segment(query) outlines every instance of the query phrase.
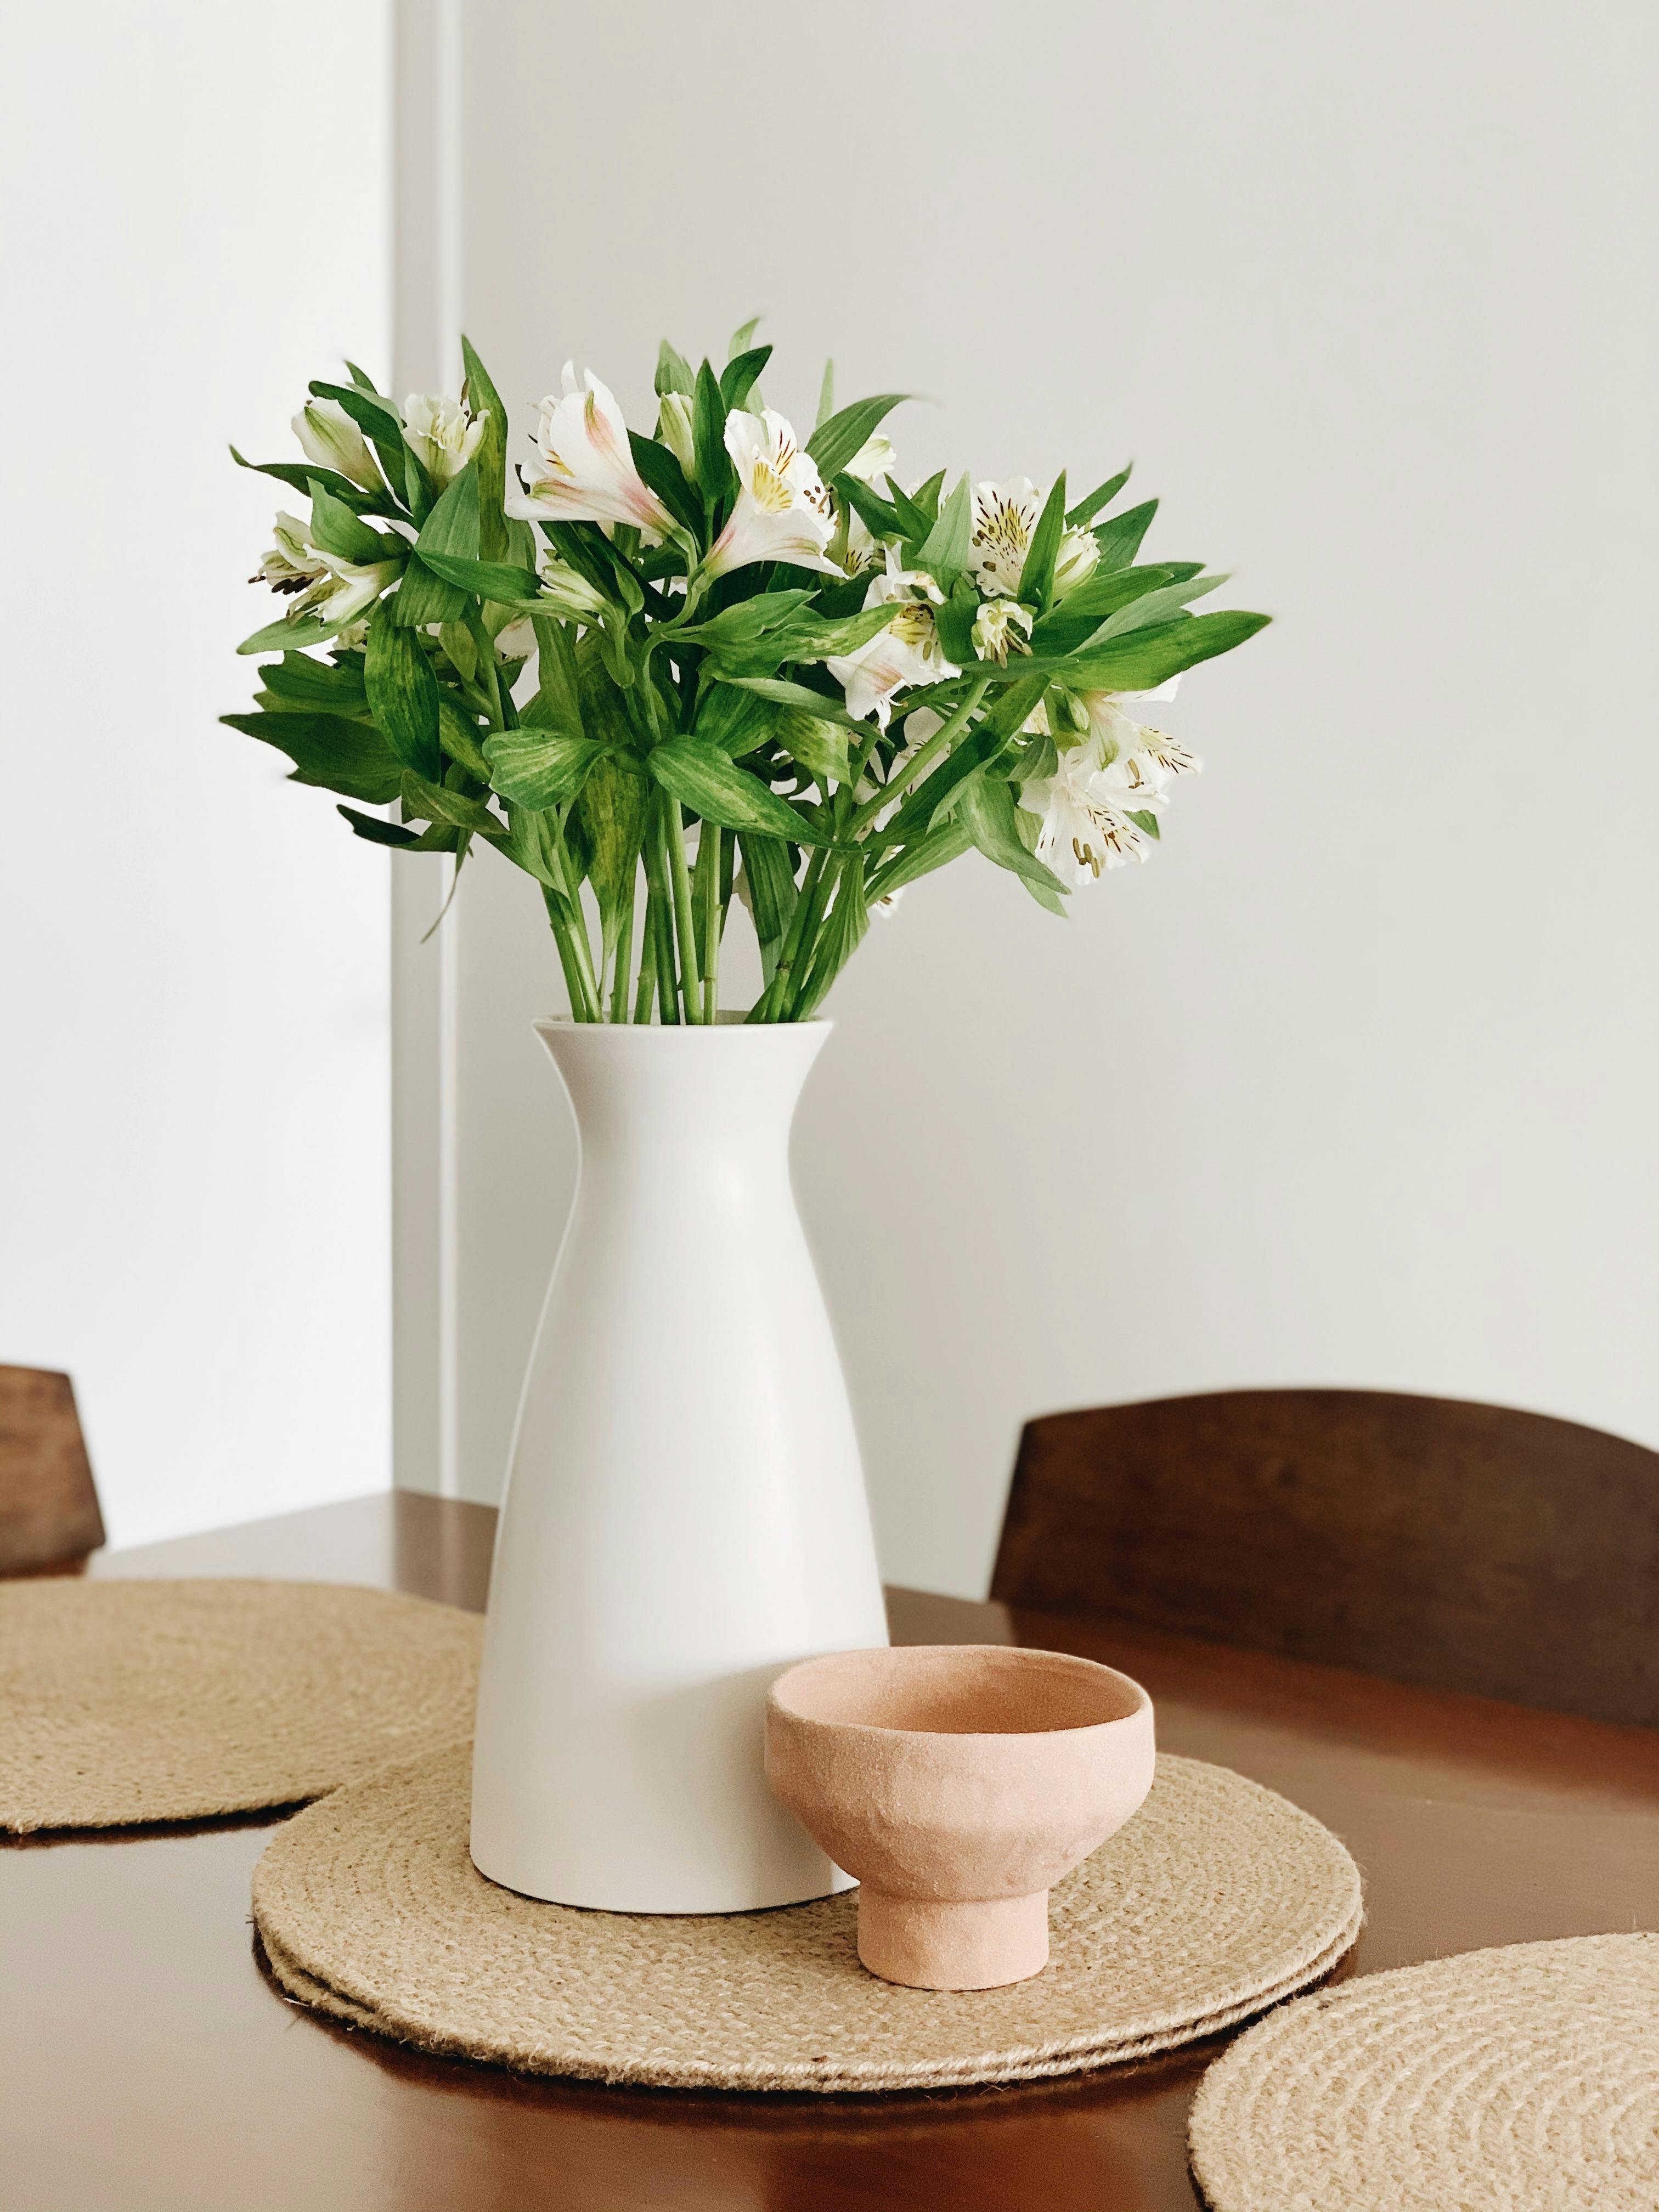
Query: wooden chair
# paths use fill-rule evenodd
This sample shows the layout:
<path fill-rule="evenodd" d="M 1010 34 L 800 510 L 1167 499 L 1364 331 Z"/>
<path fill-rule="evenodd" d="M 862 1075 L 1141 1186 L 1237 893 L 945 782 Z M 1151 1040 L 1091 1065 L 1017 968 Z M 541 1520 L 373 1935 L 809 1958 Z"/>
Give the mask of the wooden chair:
<path fill-rule="evenodd" d="M 1409 1395 L 1330 1389 L 1225 1392 L 1044 1416 L 1023 1430 L 991 1591 L 1014 1607 L 1110 1614 L 1168 1631 L 1608 1720 L 1659 1724 L 1659 1453 L 1595 1430 L 1518 1410 Z"/>
<path fill-rule="evenodd" d="M 69 1375 L 0 1364 L 0 1576 L 75 1569 L 106 1540 Z"/>

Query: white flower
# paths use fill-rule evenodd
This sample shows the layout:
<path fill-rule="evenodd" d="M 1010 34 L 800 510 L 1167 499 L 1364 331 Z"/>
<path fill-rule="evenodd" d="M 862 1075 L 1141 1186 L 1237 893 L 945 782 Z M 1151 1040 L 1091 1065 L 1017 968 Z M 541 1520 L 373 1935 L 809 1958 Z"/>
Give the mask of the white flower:
<path fill-rule="evenodd" d="M 446 485 L 466 466 L 482 439 L 488 410 L 474 417 L 464 404 L 435 395 L 411 394 L 405 400 L 403 411 L 404 437 L 437 485 Z"/>
<path fill-rule="evenodd" d="M 1033 621 L 1031 612 L 1010 598 L 986 600 L 975 617 L 971 632 L 972 641 L 980 657 L 1005 665 L 1010 650 L 1025 653 L 1030 649 L 1024 640 L 1030 636 Z"/>
<path fill-rule="evenodd" d="M 1080 528 L 1070 528 L 1064 532 L 1058 548 L 1053 581 L 1054 599 L 1061 599 L 1087 580 L 1099 562 L 1099 548 L 1091 533 Z"/>
<path fill-rule="evenodd" d="M 273 549 L 264 555 L 252 581 L 268 583 L 275 592 L 291 599 L 286 618 L 292 623 L 311 617 L 343 628 L 374 600 L 401 572 L 397 561 L 357 565 L 321 550 L 310 541 L 307 526 L 286 513 L 278 513 Z"/>
<path fill-rule="evenodd" d="M 945 658 L 933 609 L 944 597 L 934 580 L 925 574 L 899 569 L 896 549 L 888 549 L 886 573 L 873 579 L 866 597 L 866 608 L 896 603 L 900 610 L 887 626 L 850 654 L 826 660 L 826 670 L 845 689 L 847 713 L 861 720 L 873 710 L 879 728 L 887 728 L 894 693 L 904 685 L 939 682 L 961 672 Z"/>
<path fill-rule="evenodd" d="M 494 641 L 496 656 L 502 661 L 523 660 L 536 650 L 537 643 L 532 623 L 529 617 L 520 617 L 506 625 L 496 635 Z"/>
<path fill-rule="evenodd" d="M 587 371 L 585 389 L 577 386 L 573 363 L 567 362 L 562 374 L 563 394 L 542 400 L 537 436 L 540 465 L 524 493 L 508 489 L 507 512 L 518 519 L 610 521 L 667 534 L 674 526 L 672 518 L 641 478 L 633 464 L 625 421 L 612 392 Z"/>
<path fill-rule="evenodd" d="M 1100 693 L 1083 694 L 1079 701 L 1089 724 L 1082 741 L 1060 752 L 1052 777 L 1030 779 L 1022 787 L 1021 805 L 1042 818 L 1036 854 L 1071 888 L 1133 858 L 1145 861 L 1152 842 L 1133 815 L 1162 810 L 1171 776 L 1198 770 L 1199 760 L 1167 734 L 1138 724 L 1124 710 L 1123 701 L 1142 695 Z"/>
<path fill-rule="evenodd" d="M 576 568 L 555 556 L 550 549 L 542 554 L 539 573 L 544 595 L 550 602 L 550 611 L 589 625 L 605 609 L 605 599 Z"/>
<path fill-rule="evenodd" d="M 884 493 L 888 481 L 896 468 L 897 458 L 894 448 L 885 434 L 878 431 L 872 434 L 846 465 L 843 472 L 854 477 L 875 489 Z"/>
<path fill-rule="evenodd" d="M 690 482 L 695 465 L 695 447 L 693 401 L 688 395 L 670 392 L 660 398 L 658 440 L 672 451 Z"/>
<path fill-rule="evenodd" d="M 1159 809 L 1166 803 L 1169 782 L 1174 775 L 1201 771 L 1201 761 L 1176 739 L 1157 729 L 1139 724 L 1124 711 L 1123 701 L 1149 695 L 1097 692 L 1082 694 L 1079 702 L 1087 715 L 1090 736 L 1085 749 L 1095 756 L 1105 787 L 1119 794 L 1121 803 L 1137 811 Z"/>
<path fill-rule="evenodd" d="M 775 561 L 842 574 L 824 553 L 835 528 L 831 500 L 811 459 L 798 444 L 789 422 L 767 408 L 758 416 L 734 409 L 727 416 L 723 440 L 738 478 L 738 493 L 731 518 L 706 558 L 702 574 L 713 577 L 757 562 Z"/>
<path fill-rule="evenodd" d="M 292 428 L 308 460 L 342 475 L 362 489 L 377 493 L 383 488 L 375 461 L 359 428 L 334 399 L 312 399 L 293 419 Z"/>
<path fill-rule="evenodd" d="M 1145 861 L 1151 842 L 1121 800 L 1104 788 L 1088 744 L 1060 755 L 1054 776 L 1030 780 L 1021 787 L 1020 805 L 1042 817 L 1035 853 L 1067 888 L 1076 888 L 1133 858 Z"/>
<path fill-rule="evenodd" d="M 1027 553 L 1043 505 L 1044 495 L 1022 477 L 1003 484 L 981 483 L 973 489 L 970 563 L 981 592 L 1017 597 Z"/>

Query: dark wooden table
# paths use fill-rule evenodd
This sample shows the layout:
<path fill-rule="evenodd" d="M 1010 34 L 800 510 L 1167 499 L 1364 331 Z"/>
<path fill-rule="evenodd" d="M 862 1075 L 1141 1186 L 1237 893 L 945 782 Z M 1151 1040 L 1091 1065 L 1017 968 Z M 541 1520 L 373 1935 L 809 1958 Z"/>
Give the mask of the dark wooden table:
<path fill-rule="evenodd" d="M 5 2212 L 766 2212 L 897 2206 L 966 2212 L 1191 2212 L 1183 2133 L 1190 2094 L 1220 2041 L 1146 2064 L 1054 2083 L 879 2099 L 750 2098 L 562 2085 L 419 2055 L 291 2008 L 258 1967 L 248 1922 L 249 1876 L 270 1829 L 264 1818 L 190 1832 L 12 1843 L 0 1849 L 0 2205 Z M 893 1632 L 902 1641 L 1019 1641 L 1111 1660 L 1148 1685 L 1166 1747 L 1229 1764 L 1307 1806 L 1346 1839 L 1364 1870 L 1370 1917 L 1348 1972 L 1363 1972 L 1480 1946 L 1659 1925 L 1659 1733 L 1575 1720 L 1113 1626 L 895 1591 Z M 244 1574 L 361 1581 L 482 1607 L 494 1516 L 484 1509 L 404 1495 L 369 1498 L 95 1561 L 97 1574 Z"/>

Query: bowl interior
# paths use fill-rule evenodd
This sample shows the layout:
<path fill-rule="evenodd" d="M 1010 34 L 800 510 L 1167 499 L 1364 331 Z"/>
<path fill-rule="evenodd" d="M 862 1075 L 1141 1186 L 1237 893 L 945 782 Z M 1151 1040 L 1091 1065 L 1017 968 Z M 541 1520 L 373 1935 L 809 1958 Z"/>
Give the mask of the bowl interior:
<path fill-rule="evenodd" d="M 970 1646 L 906 1647 L 840 1653 L 802 1662 L 788 1671 L 774 1686 L 773 1699 L 787 1711 L 818 1723 L 944 1735 L 1044 1733 L 1097 1726 L 1129 1718 L 1148 1702 L 1139 1686 L 1109 1668 L 1067 1655 L 1003 1647 Z"/>

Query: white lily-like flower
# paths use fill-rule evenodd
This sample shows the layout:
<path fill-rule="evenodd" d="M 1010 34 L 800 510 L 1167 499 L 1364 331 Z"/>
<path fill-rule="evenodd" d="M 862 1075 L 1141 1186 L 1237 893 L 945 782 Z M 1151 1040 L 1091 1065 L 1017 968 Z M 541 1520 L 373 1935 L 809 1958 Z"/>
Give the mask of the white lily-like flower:
<path fill-rule="evenodd" d="M 897 455 L 886 434 L 878 431 L 872 434 L 846 465 L 843 471 L 884 495 L 888 482 L 897 468 Z"/>
<path fill-rule="evenodd" d="M 611 390 L 587 371 L 585 387 L 578 386 L 573 363 L 564 364 L 562 393 L 542 400 L 537 436 L 539 465 L 524 492 L 508 489 L 506 512 L 518 519 L 613 522 L 665 534 L 674 528 L 672 518 L 639 475 L 633 463 L 625 419 Z"/>
<path fill-rule="evenodd" d="M 1068 889 L 1074 889 L 1133 858 L 1145 861 L 1152 842 L 1140 825 L 1131 820 L 1123 793 L 1112 792 L 1103 782 L 1091 741 L 1060 755 L 1053 776 L 1029 780 L 1020 787 L 1020 806 L 1041 817 L 1035 854 Z"/>
<path fill-rule="evenodd" d="M 975 617 L 970 636 L 980 658 L 1006 665 L 1009 652 L 1026 653 L 1034 620 L 1030 611 L 1012 599 L 987 599 Z"/>
<path fill-rule="evenodd" d="M 797 441 L 792 426 L 772 409 L 757 415 L 735 409 L 727 415 L 723 440 L 738 476 L 738 491 L 732 514 L 703 563 L 702 574 L 711 578 L 757 562 L 776 561 L 840 575 L 845 573 L 824 556 L 835 529 L 833 503 L 812 460 Z"/>
<path fill-rule="evenodd" d="M 691 398 L 683 393 L 672 392 L 660 396 L 658 440 L 672 451 L 690 483 L 695 465 L 694 403 Z"/>
<path fill-rule="evenodd" d="M 379 493 L 382 488 L 380 475 L 359 426 L 348 416 L 338 402 L 324 398 L 310 400 L 293 419 L 292 428 L 308 460 L 343 476 L 363 489 Z"/>
<path fill-rule="evenodd" d="M 446 485 L 466 466 L 482 440 L 488 410 L 474 416 L 464 404 L 437 395 L 410 394 L 403 408 L 404 437 L 436 484 Z"/>
<path fill-rule="evenodd" d="M 550 601 L 550 612 L 591 625 L 605 607 L 605 599 L 577 569 L 555 555 L 550 548 L 543 552 L 538 570 L 544 596 Z"/>
<path fill-rule="evenodd" d="M 1166 803 L 1170 781 L 1177 775 L 1201 772 L 1202 762 L 1170 734 L 1134 720 L 1125 710 L 1123 702 L 1152 695 L 1095 692 L 1080 695 L 1079 702 L 1088 718 L 1089 737 L 1085 749 L 1093 752 L 1105 786 L 1121 795 L 1122 803 L 1136 810 L 1158 810 Z"/>
<path fill-rule="evenodd" d="M 1018 594 L 1024 563 L 1044 502 L 1044 493 L 1023 477 L 1001 484 L 986 482 L 974 486 L 970 539 L 970 563 L 981 592 L 1013 598 Z"/>
<path fill-rule="evenodd" d="M 267 583 L 276 592 L 291 599 L 285 618 L 293 623 L 311 617 L 343 627 L 374 601 L 401 571 L 398 561 L 364 564 L 352 563 L 313 545 L 306 525 L 285 512 L 277 514 L 273 550 L 265 554 L 252 581 Z"/>
<path fill-rule="evenodd" d="M 830 659 L 824 664 L 830 674 L 844 687 L 848 714 L 861 720 L 873 711 L 879 728 L 887 728 L 894 694 L 902 686 L 941 682 L 961 672 L 945 655 L 933 608 L 943 601 L 943 593 L 931 575 L 898 568 L 896 549 L 888 549 L 886 573 L 873 579 L 866 595 L 866 608 L 896 603 L 899 610 L 889 624 L 848 655 Z"/>
<path fill-rule="evenodd" d="M 1079 528 L 1069 528 L 1063 533 L 1057 551 L 1053 583 L 1054 599 L 1060 600 L 1091 576 L 1100 559 L 1099 548 L 1091 532 Z"/>

